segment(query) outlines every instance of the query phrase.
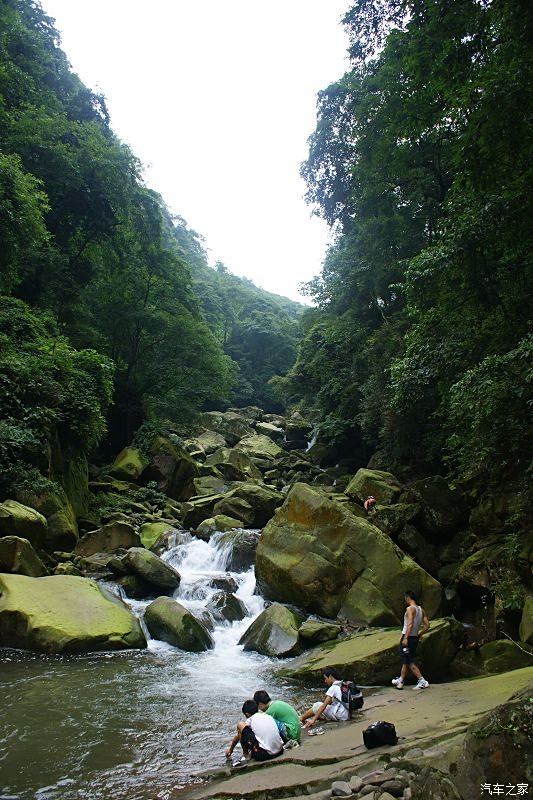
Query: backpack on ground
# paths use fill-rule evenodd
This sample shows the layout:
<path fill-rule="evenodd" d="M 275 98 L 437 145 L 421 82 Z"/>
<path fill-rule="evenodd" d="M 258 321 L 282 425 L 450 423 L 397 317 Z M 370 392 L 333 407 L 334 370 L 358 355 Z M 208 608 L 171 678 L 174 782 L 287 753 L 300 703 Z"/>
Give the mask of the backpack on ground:
<path fill-rule="evenodd" d="M 351 681 L 343 681 L 340 686 L 342 703 L 347 707 L 349 712 L 360 710 L 364 704 L 364 699 L 361 690 Z"/>
<path fill-rule="evenodd" d="M 398 740 L 395 727 L 392 723 L 381 721 L 373 723 L 363 731 L 363 741 L 368 750 L 384 745 L 393 745 L 397 744 Z"/>

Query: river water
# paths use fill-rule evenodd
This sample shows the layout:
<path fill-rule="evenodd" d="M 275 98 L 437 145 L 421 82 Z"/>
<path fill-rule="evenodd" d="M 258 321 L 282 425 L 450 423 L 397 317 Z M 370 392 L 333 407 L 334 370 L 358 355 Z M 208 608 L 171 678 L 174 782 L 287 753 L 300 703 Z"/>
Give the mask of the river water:
<path fill-rule="evenodd" d="M 78 656 L 48 657 L 0 649 L 0 799 L 27 800 L 166 800 L 174 796 L 179 789 L 195 781 L 200 771 L 225 764 L 224 751 L 232 736 L 243 702 L 261 687 L 301 708 L 316 696 L 273 675 L 281 661 L 245 652 L 237 645 L 242 634 L 264 607 L 264 600 L 255 593 L 254 567 L 243 573 L 228 573 L 238 582 L 237 596 L 245 603 L 249 616 L 239 623 L 215 623 L 215 649 L 204 653 L 186 653 L 163 642 L 149 639 L 148 650 Z M 185 533 L 162 557 L 178 569 L 183 579 L 174 596 L 194 613 L 202 611 L 215 590 L 209 586 L 209 578 L 223 574 L 230 555 L 230 547 L 220 547 L 217 534 L 208 544 Z M 149 601 L 126 601 L 140 617 Z"/>

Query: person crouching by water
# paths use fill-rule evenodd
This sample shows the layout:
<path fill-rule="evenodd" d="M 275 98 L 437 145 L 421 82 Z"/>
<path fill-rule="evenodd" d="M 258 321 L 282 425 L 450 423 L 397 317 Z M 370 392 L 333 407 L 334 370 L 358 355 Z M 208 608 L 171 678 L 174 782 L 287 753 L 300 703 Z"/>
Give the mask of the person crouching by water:
<path fill-rule="evenodd" d="M 247 721 L 239 721 L 237 725 L 237 732 L 226 752 L 226 756 L 230 758 L 236 745 L 240 742 L 244 755 L 258 762 L 268 761 L 283 754 L 283 743 L 275 719 L 270 715 L 259 712 L 257 703 L 253 700 L 246 700 L 242 707 L 242 711 Z"/>
<path fill-rule="evenodd" d="M 430 625 L 426 614 L 423 608 L 417 604 L 416 594 L 410 590 L 405 593 L 404 599 L 407 606 L 404 617 L 404 622 L 400 644 L 400 654 L 402 661 L 401 673 L 399 677 L 392 679 L 392 684 L 398 689 L 403 689 L 404 683 L 410 672 L 416 677 L 417 683 L 413 688 L 417 690 L 429 688 L 429 683 L 422 675 L 418 667 L 414 662 L 419 640 L 429 629 Z"/>
<path fill-rule="evenodd" d="M 268 693 L 263 690 L 257 690 L 254 695 L 254 701 L 257 702 L 259 710 L 271 716 L 282 729 L 280 733 L 285 742 L 299 743 L 301 736 L 301 725 L 299 717 L 295 709 L 289 704 L 281 700 L 276 700 L 272 701 Z"/>
<path fill-rule="evenodd" d="M 304 728 L 308 729 L 312 727 L 317 720 L 321 719 L 327 721 L 339 722 L 348 720 L 350 716 L 349 707 L 342 700 L 341 686 L 342 682 L 337 672 L 332 668 L 329 667 L 323 670 L 323 674 L 324 682 L 328 688 L 322 703 L 318 702 L 313 704 L 312 708 L 305 712 L 300 718 Z"/>

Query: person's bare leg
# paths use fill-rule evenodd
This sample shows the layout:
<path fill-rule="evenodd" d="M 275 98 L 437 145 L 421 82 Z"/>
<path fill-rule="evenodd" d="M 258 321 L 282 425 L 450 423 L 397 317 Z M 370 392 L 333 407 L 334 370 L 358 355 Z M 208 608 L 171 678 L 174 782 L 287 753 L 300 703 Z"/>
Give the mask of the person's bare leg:
<path fill-rule="evenodd" d="M 309 710 L 304 713 L 304 714 L 300 716 L 300 722 L 304 722 L 314 716 L 314 712 L 313 709 L 309 709 Z"/>
<path fill-rule="evenodd" d="M 237 733 L 241 747 L 245 756 L 249 755 L 248 749 L 245 744 L 242 743 L 242 732 L 246 726 L 246 722 L 239 721 L 237 724 Z"/>
<path fill-rule="evenodd" d="M 410 670 L 417 680 L 419 680 L 423 677 L 419 669 L 415 663 L 411 663 L 409 666 Z"/>
<path fill-rule="evenodd" d="M 403 664 L 401 670 L 401 675 L 400 675 L 403 682 L 405 682 L 406 678 L 408 677 L 409 671 L 409 665 L 405 664 Z"/>

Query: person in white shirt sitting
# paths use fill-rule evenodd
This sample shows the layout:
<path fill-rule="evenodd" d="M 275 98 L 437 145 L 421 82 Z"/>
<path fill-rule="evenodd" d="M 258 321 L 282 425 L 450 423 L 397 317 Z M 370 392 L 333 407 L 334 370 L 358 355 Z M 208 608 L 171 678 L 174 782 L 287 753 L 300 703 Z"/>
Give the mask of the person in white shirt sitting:
<path fill-rule="evenodd" d="M 312 727 L 317 720 L 334 721 L 338 722 L 343 721 L 347 721 L 350 717 L 349 706 L 342 701 L 341 685 L 342 681 L 336 671 L 329 667 L 323 670 L 324 682 L 328 688 L 322 703 L 318 702 L 313 704 L 312 708 L 305 712 L 300 718 L 304 728 L 308 729 Z"/>
<path fill-rule="evenodd" d="M 277 757 L 283 753 L 283 741 L 280 735 L 275 719 L 266 713 L 259 712 L 257 703 L 253 700 L 247 700 L 242 707 L 242 712 L 246 718 L 246 722 L 240 721 L 237 725 L 237 732 L 226 752 L 226 756 L 230 758 L 236 745 L 240 742 L 244 755 L 250 757 L 254 760 L 260 762 L 267 761 Z"/>

